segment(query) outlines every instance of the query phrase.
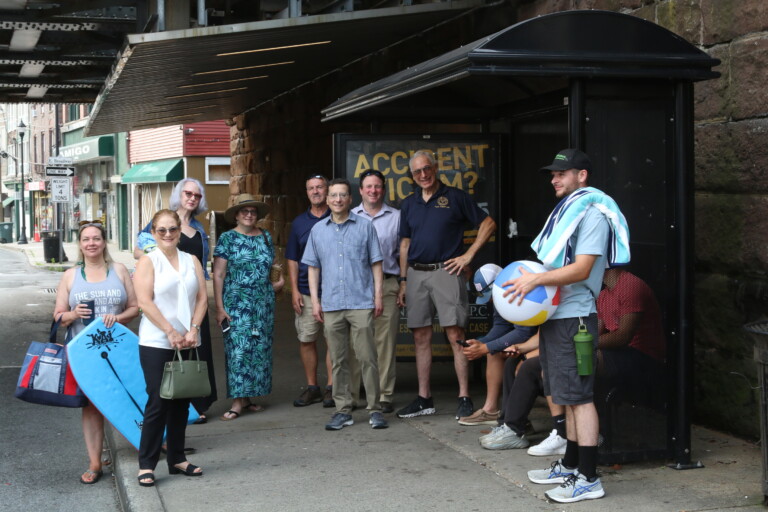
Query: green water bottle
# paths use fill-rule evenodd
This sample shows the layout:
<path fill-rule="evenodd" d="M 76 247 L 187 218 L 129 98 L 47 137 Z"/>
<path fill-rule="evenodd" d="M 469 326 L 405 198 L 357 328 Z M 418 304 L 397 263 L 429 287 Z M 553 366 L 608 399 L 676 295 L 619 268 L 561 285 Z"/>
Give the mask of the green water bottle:
<path fill-rule="evenodd" d="M 577 361 L 577 368 L 579 376 L 590 376 L 593 372 L 593 343 L 594 339 L 591 333 L 589 333 L 585 324 L 581 322 L 577 333 L 574 337 L 575 349 Z"/>

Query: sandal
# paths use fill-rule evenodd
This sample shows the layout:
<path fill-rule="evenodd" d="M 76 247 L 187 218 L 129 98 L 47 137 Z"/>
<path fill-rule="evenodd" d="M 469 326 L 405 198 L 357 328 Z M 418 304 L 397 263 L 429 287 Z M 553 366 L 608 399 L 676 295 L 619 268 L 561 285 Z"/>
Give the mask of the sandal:
<path fill-rule="evenodd" d="M 138 475 L 138 482 L 140 486 L 145 487 L 151 487 L 155 485 L 155 477 L 153 472 L 149 472 Z"/>
<path fill-rule="evenodd" d="M 173 475 L 178 474 L 183 474 L 187 476 L 202 476 L 203 474 L 202 470 L 196 471 L 200 468 L 190 463 L 188 463 L 186 467 L 183 469 L 175 465 L 168 467 L 169 474 Z"/>
<path fill-rule="evenodd" d="M 240 415 L 240 412 L 232 410 L 230 410 L 226 412 L 219 418 L 223 421 L 229 421 L 237 419 Z M 233 415 L 233 417 L 229 417 L 226 415 Z"/>
<path fill-rule="evenodd" d="M 265 410 L 264 406 L 258 404 L 254 404 L 249 402 L 247 405 L 245 405 L 243 409 L 252 412 L 256 413 L 261 412 Z"/>
<path fill-rule="evenodd" d="M 87 469 L 80 478 L 80 482 L 87 485 L 94 484 L 99 481 L 99 480 L 103 475 L 103 470 L 94 471 Z"/>
<path fill-rule="evenodd" d="M 203 424 L 207 423 L 207 418 L 205 414 L 200 414 L 198 418 L 192 424 L 196 425 Z"/>

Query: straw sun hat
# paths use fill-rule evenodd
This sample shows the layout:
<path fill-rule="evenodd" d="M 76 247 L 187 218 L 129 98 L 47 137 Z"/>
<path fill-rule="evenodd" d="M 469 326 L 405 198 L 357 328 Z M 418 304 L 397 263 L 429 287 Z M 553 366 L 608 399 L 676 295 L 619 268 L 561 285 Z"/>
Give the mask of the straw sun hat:
<path fill-rule="evenodd" d="M 227 222 L 231 224 L 236 224 L 236 216 L 240 209 L 247 207 L 255 207 L 257 211 L 257 218 L 260 219 L 264 218 L 270 210 L 269 206 L 263 202 L 255 200 L 254 196 L 250 194 L 240 194 L 237 198 L 234 205 L 228 208 L 224 213 L 224 217 Z"/>

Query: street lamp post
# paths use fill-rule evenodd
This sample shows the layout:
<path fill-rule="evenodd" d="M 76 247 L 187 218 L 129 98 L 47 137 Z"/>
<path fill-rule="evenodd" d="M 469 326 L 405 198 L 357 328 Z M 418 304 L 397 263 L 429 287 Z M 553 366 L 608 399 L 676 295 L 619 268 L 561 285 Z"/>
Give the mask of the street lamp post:
<path fill-rule="evenodd" d="M 17 242 L 19 244 L 27 244 L 26 229 L 24 187 L 25 189 L 24 170 L 24 148 L 23 143 L 24 137 L 27 131 L 27 127 L 21 119 L 17 127 L 17 131 L 20 141 L 20 149 L 21 157 L 20 159 L 21 169 L 21 226 L 22 226 L 19 238 Z"/>

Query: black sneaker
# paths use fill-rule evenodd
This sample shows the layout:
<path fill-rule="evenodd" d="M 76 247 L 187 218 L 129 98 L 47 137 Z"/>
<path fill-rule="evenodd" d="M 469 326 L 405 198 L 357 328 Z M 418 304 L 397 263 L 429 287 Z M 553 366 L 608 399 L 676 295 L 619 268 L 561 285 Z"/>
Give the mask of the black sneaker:
<path fill-rule="evenodd" d="M 397 413 L 398 418 L 410 418 L 425 415 L 432 415 L 436 413 L 432 398 L 424 398 L 418 395 L 417 398 L 407 406 L 401 409 Z"/>
<path fill-rule="evenodd" d="M 293 404 L 296 407 L 302 407 L 306 406 L 322 401 L 323 397 L 322 393 L 318 386 L 308 386 L 304 391 L 299 398 L 294 401 Z"/>
<path fill-rule="evenodd" d="M 384 414 L 388 414 L 394 412 L 394 408 L 392 403 L 390 402 L 382 402 L 380 403 L 381 407 L 381 412 Z"/>
<path fill-rule="evenodd" d="M 323 394 L 323 407 L 328 408 L 335 407 L 335 402 L 333 398 L 332 386 L 326 386 L 325 390 Z"/>
<path fill-rule="evenodd" d="M 459 397 L 458 402 L 458 409 L 456 415 L 457 420 L 463 417 L 466 417 L 472 415 L 474 408 L 473 403 L 470 397 Z"/>

